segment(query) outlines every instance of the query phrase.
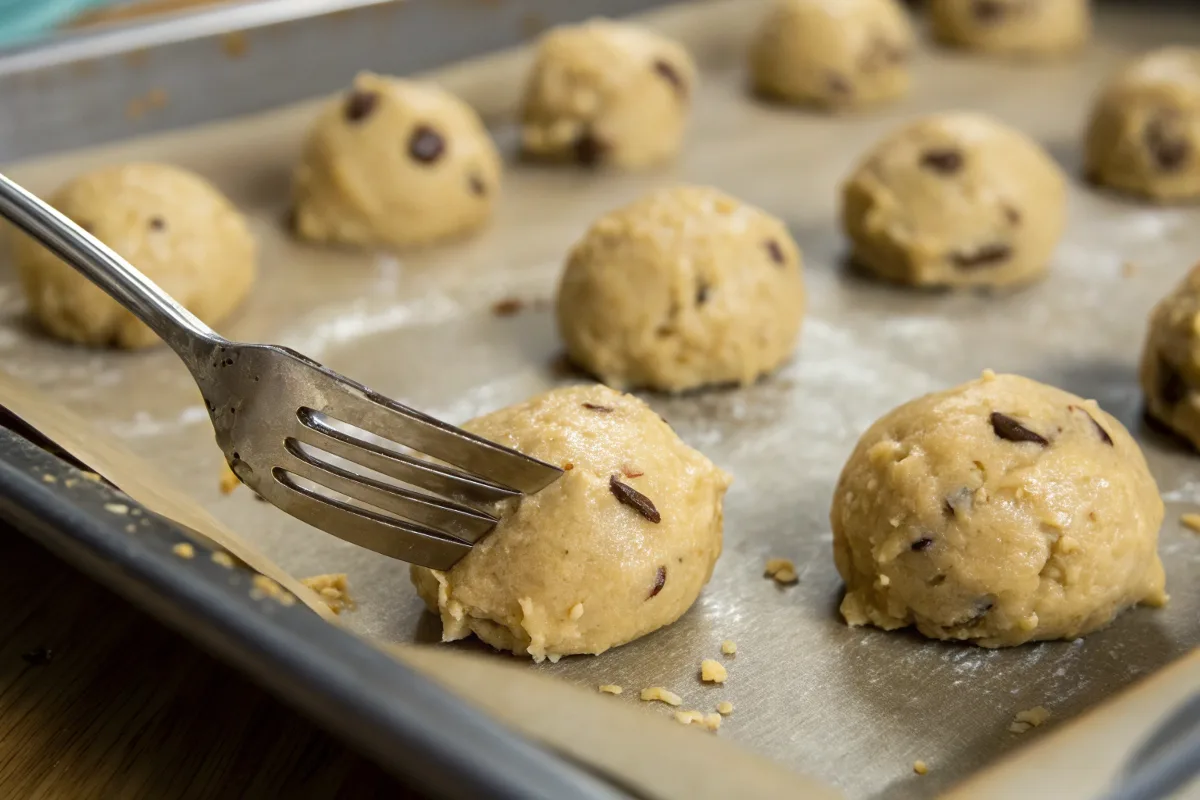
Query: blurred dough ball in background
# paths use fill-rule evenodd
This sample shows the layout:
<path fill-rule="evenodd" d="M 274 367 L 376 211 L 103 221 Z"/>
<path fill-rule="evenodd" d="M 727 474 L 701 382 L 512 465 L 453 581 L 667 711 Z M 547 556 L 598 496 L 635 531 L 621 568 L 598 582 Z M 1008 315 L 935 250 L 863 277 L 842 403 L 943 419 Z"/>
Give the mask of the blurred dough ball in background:
<path fill-rule="evenodd" d="M 1140 366 L 1140 375 L 1147 414 L 1189 442 L 1194 447 L 1200 450 L 1200 264 L 1196 264 L 1180 284 L 1152 310 Z"/>
<path fill-rule="evenodd" d="M 1073 52 L 1085 44 L 1091 34 L 1091 12 L 1089 0 L 930 0 L 930 12 L 934 37 L 939 41 L 966 49 L 998 54 L 1049 57 Z"/>
<path fill-rule="evenodd" d="M 909 62 L 915 37 L 906 11 L 896 0 L 782 0 L 775 4 L 753 39 L 750 51 L 750 68 L 754 88 L 759 94 L 788 102 L 838 108 L 866 106 L 905 96 L 910 89 Z"/>
<path fill-rule="evenodd" d="M 685 186 L 656 191 L 597 220 L 570 252 L 557 297 L 558 326 L 572 361 L 614 387 L 641 387 L 674 392 L 715 384 L 748 384 L 781 365 L 794 351 L 804 311 L 801 252 L 781 221 L 712 188 Z"/>
<path fill-rule="evenodd" d="M 445 642 L 473 634 L 494 647 L 542 660 L 573 654 L 598 654 L 674 622 L 689 609 L 709 579 L 722 548 L 723 498 L 732 478 L 687 444 L 643 401 L 596 384 L 557 389 L 466 423 L 464 429 L 564 469 L 561 479 L 502 512 L 500 524 L 448 572 L 412 566 L 410 576 L 429 609 L 441 617 Z"/>
<path fill-rule="evenodd" d="M 1085 140 L 1085 170 L 1089 179 L 1112 188 L 1160 201 L 1184 201 L 1200 197 L 1200 48 L 1168 47 L 1144 55 L 1119 72 L 1106 86 L 1094 107 Z"/>
<path fill-rule="evenodd" d="M 695 63 L 680 44 L 634 25 L 597 19 L 581 25 L 552 29 L 540 39 L 526 87 L 521 112 L 522 148 L 527 157 L 592 166 L 610 165 L 622 168 L 639 168 L 670 160 L 680 149 L 698 79 Z"/>
<path fill-rule="evenodd" d="M 204 322 L 213 326 L 228 316 L 247 296 L 256 275 L 256 245 L 243 215 L 209 182 L 185 170 L 164 164 L 134 163 L 98 169 L 73 179 L 49 198 L 50 204 L 109 246 Z M 81 344 L 139 348 L 162 341 L 132 314 L 76 270 L 31 239 L 18 233 L 14 239 L 15 262 L 33 315 L 48 332 L 60 338 Z"/>
<path fill-rule="evenodd" d="M 1064 229 L 1067 209 L 1066 178 L 1051 157 L 1031 138 L 982 114 L 960 112 L 930 115 L 906 125 L 886 137 L 867 154 L 842 188 L 842 224 L 852 243 L 854 260 L 859 266 L 886 280 L 919 286 L 999 286 L 1026 283 L 1043 275 Z"/>
<path fill-rule="evenodd" d="M 351 90 L 327 105 L 310 130 L 293 181 L 293 226 L 298 236 L 318 242 L 406 247 L 423 245 L 462 235 L 485 224 L 500 189 L 501 161 L 490 136 L 475 111 L 458 98 L 433 85 L 363 73 L 357 77 Z"/>

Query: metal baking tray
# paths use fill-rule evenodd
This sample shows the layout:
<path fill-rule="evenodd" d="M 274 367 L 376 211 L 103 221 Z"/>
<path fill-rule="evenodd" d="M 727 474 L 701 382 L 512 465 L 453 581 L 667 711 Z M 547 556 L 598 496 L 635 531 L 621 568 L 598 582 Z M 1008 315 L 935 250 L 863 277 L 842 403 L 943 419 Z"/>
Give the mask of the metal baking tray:
<path fill-rule="evenodd" d="M 696 705 L 716 701 L 693 677 L 698 662 L 731 637 L 740 650 L 723 695 L 738 707 L 720 734 L 857 797 L 925 797 L 1042 734 L 1006 732 L 1017 710 L 1046 705 L 1057 722 L 1076 715 L 1200 644 L 1200 538 L 1179 526 L 1179 514 L 1200 504 L 1200 463 L 1142 426 L 1135 367 L 1148 311 L 1200 254 L 1200 210 L 1139 206 L 1079 183 L 1079 139 L 1090 100 L 1106 75 L 1127 56 L 1158 44 L 1200 38 L 1200 18 L 1181 9 L 1101 5 L 1096 41 L 1079 59 L 1028 67 L 925 48 L 916 60 L 913 97 L 879 111 L 832 118 L 764 105 L 747 97 L 741 70 L 745 41 L 764 4 L 755 0 L 697 3 L 665 10 L 649 20 L 687 43 L 703 66 L 691 135 L 676 165 L 640 175 L 591 174 L 510 164 L 496 222 L 474 240 L 411 254 L 356 254 L 297 245 L 280 230 L 289 171 L 313 105 L 266 110 L 340 88 L 361 67 L 406 75 L 511 44 L 562 18 L 636 11 L 654 2 L 414 2 L 406 3 L 259 2 L 232 16 L 214 13 L 70 40 L 0 58 L 0 144 L 14 176 L 43 192 L 91 164 L 133 158 L 170 160 L 208 175 L 250 215 L 263 248 L 263 279 L 254 297 L 224 333 L 291 345 L 378 389 L 455 422 L 573 379 L 554 368 L 560 348 L 546 308 L 564 252 L 593 217 L 654 187 L 683 181 L 712 184 L 785 218 L 804 252 L 809 309 L 798 356 L 776 375 L 748 389 L 647 398 L 688 441 L 736 476 L 727 505 L 725 554 L 696 606 L 674 626 L 604 655 L 530 668 L 580 684 L 668 685 Z M 841 585 L 832 566 L 827 513 L 833 482 L 858 435 L 880 414 L 915 395 L 973 378 L 984 368 L 1021 373 L 1096 399 L 1138 436 L 1169 507 L 1161 543 L 1173 602 L 1164 610 L 1136 609 L 1087 639 L 994 651 L 922 640 L 914 634 L 845 628 L 835 613 Z M 1048 280 L 1018 293 L 932 295 L 869 283 L 844 268 L 845 247 L 835 221 L 837 186 L 860 154 L 885 132 L 918 114 L 957 108 L 983 109 L 1033 134 L 1073 175 L 1070 225 Z M 27 331 L 19 296 L 9 278 L 0 309 L 0 366 L 90 415 L 295 575 L 346 570 L 362 604 L 350 623 L 358 632 L 389 641 L 434 642 L 440 631 L 410 588 L 403 566 L 327 538 L 240 494 L 221 498 L 215 485 L 221 459 L 188 376 L 169 353 L 115 354 L 65 348 Z M 526 60 L 517 54 L 451 66 L 434 77 L 479 107 L 510 154 L 514 138 L 511 118 Z M 800 585 L 781 589 L 760 575 L 772 556 L 792 557 L 802 569 Z M 498 318 L 492 305 L 512 297 L 526 302 L 524 314 Z M 333 18 L 292 16 L 343 5 Z M 917 758 L 933 766 L 924 778 L 910 772 Z"/>

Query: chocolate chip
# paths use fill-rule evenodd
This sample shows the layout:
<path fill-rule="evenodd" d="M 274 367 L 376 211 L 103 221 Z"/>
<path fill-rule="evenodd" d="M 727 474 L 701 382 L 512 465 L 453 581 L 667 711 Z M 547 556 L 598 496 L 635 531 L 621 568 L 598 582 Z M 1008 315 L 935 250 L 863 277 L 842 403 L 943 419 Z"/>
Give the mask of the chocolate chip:
<path fill-rule="evenodd" d="M 156 215 L 149 219 L 148 224 L 152 230 L 159 231 L 165 230 L 166 226 L 166 222 L 164 218 Z"/>
<path fill-rule="evenodd" d="M 652 598 L 660 593 L 665 584 L 666 576 L 666 567 L 665 566 L 659 566 L 657 570 L 654 584 L 649 594 L 648 599 Z"/>
<path fill-rule="evenodd" d="M 359 122 L 371 114 L 377 106 L 379 99 L 378 93 L 369 91 L 354 91 L 346 97 L 344 108 L 344 116 L 348 122 Z"/>
<path fill-rule="evenodd" d="M 705 283 L 701 282 L 697 288 L 695 301 L 697 306 L 703 305 L 708 301 L 710 293 L 710 287 Z"/>
<path fill-rule="evenodd" d="M 1162 114 L 1151 119 L 1143 130 L 1143 141 L 1153 158 L 1158 169 L 1167 172 L 1177 171 L 1190 157 L 1192 149 L 1191 142 L 1179 131 L 1175 121 L 1179 118 L 1175 115 Z"/>
<path fill-rule="evenodd" d="M 43 646 L 22 654 L 21 658 L 31 666 L 44 666 L 50 663 L 53 657 L 53 650 Z"/>
<path fill-rule="evenodd" d="M 438 132 L 428 125 L 419 125 L 414 130 L 408 142 L 408 151 L 412 158 L 419 162 L 429 164 L 433 163 L 440 159 L 446 150 L 446 141 Z"/>
<path fill-rule="evenodd" d="M 995 23 L 1002 19 L 1006 14 L 1008 10 L 1006 4 L 1003 0 L 976 0 L 972 5 L 972 12 L 976 20 L 982 23 Z"/>
<path fill-rule="evenodd" d="M 597 138 L 588 130 L 579 135 L 574 144 L 574 153 L 576 161 L 583 166 L 595 166 L 601 163 L 607 150 L 607 145 Z"/>
<path fill-rule="evenodd" d="M 492 306 L 492 313 L 497 316 L 502 317 L 506 317 L 513 316 L 520 313 L 524 309 L 525 303 L 521 300 L 517 298 L 507 298 L 496 302 Z"/>
<path fill-rule="evenodd" d="M 826 79 L 826 83 L 828 90 L 831 94 L 841 98 L 847 97 L 853 93 L 853 86 L 847 78 L 837 73 L 827 73 Z"/>
<path fill-rule="evenodd" d="M 468 183 L 471 193 L 478 196 L 487 196 L 487 187 L 482 178 L 473 173 L 468 178 Z"/>
<path fill-rule="evenodd" d="M 615 409 L 612 407 L 585 402 L 581 405 L 586 409 L 600 413 L 607 413 L 611 412 Z"/>
<path fill-rule="evenodd" d="M 921 166 L 943 175 L 952 175 L 961 170 L 964 160 L 960 150 L 949 148 L 926 151 L 921 155 Z"/>
<path fill-rule="evenodd" d="M 765 246 L 771 258 L 776 264 L 783 265 L 786 263 L 785 255 L 781 246 L 777 241 L 772 239 L 767 241 Z"/>
<path fill-rule="evenodd" d="M 929 537 L 922 537 L 911 544 L 910 549 L 913 551 L 920 552 L 929 549 L 933 544 L 933 539 Z"/>
<path fill-rule="evenodd" d="M 1188 387 L 1180 372 L 1171 364 L 1160 356 L 1158 363 L 1158 376 L 1157 387 L 1160 400 L 1168 406 L 1175 406 L 1184 400 L 1188 394 Z"/>
<path fill-rule="evenodd" d="M 670 83 L 680 97 L 687 97 L 687 86 L 684 80 L 676 68 L 664 59 L 657 59 L 653 65 L 654 71 Z"/>
<path fill-rule="evenodd" d="M 1113 440 L 1108 432 L 1086 409 L 1074 405 L 1070 405 L 1068 410 L 1081 412 L 1087 417 L 1094 427 L 1097 434 L 1102 442 L 1110 446 L 1115 446 Z"/>
<path fill-rule="evenodd" d="M 992 243 L 971 251 L 961 251 L 952 253 L 949 258 L 955 267 L 962 270 L 970 270 L 995 267 L 1008 260 L 1012 255 L 1012 249 L 1010 245 L 1002 243 Z"/>
<path fill-rule="evenodd" d="M 1049 445 L 1049 441 L 1039 434 L 1027 428 L 1012 417 L 999 412 L 992 412 L 989 419 L 996 436 L 1002 439 L 1014 442 L 1032 442 L 1045 447 Z"/>
<path fill-rule="evenodd" d="M 1006 204 L 1003 208 L 1003 212 L 1007 221 L 1012 225 L 1015 226 L 1019 225 L 1022 221 L 1022 216 L 1020 211 L 1014 206 Z"/>
<path fill-rule="evenodd" d="M 616 475 L 611 475 L 610 480 L 610 490 L 619 502 L 632 508 L 649 521 L 656 524 L 661 522 L 661 516 L 651 500 L 630 486 L 619 481 Z"/>

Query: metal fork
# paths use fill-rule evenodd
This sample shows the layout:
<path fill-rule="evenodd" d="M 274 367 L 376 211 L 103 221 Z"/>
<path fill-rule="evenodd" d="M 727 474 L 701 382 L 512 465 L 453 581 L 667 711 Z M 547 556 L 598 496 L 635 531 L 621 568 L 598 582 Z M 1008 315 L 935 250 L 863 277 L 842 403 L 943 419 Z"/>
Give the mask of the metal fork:
<path fill-rule="evenodd" d="M 299 353 L 280 346 L 233 342 L 221 337 L 113 251 L 44 202 L 0 174 L 0 214 L 39 241 L 128 309 L 165 341 L 186 364 L 201 391 L 222 451 L 239 479 L 272 504 L 299 519 L 354 544 L 419 565 L 448 570 L 497 524 L 497 517 L 487 509 L 497 503 L 541 490 L 561 476 L 562 470 L 476 436 L 404 406 L 330 370 Z M 337 420 L 460 469 L 412 456 L 329 423 Z M 328 456 L 343 459 L 424 491 L 417 491 L 347 470 Z M 297 477 L 371 507 L 362 507 L 301 484 Z"/>

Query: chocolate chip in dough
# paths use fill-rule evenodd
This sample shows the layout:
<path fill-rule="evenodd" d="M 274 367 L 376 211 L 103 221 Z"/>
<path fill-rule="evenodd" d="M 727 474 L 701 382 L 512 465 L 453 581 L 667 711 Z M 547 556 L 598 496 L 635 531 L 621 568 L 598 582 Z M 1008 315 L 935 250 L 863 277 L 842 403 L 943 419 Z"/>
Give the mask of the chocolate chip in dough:
<path fill-rule="evenodd" d="M 408 151 L 412 158 L 420 163 L 431 164 L 440 159 L 446 150 L 446 142 L 442 135 L 430 126 L 426 125 L 417 125 L 409 139 Z"/>
<path fill-rule="evenodd" d="M 1157 384 L 1159 397 L 1163 403 L 1169 406 L 1174 406 L 1183 401 L 1188 393 L 1188 387 L 1181 374 L 1167 361 L 1160 357 L 1158 361 L 1158 379 Z"/>
<path fill-rule="evenodd" d="M 600 413 L 609 413 L 613 411 L 613 407 L 583 402 L 582 406 L 586 409 Z"/>
<path fill-rule="evenodd" d="M 616 475 L 611 475 L 610 480 L 610 490 L 619 502 L 632 508 L 649 521 L 656 524 L 661 522 L 661 516 L 652 501 L 632 487 L 619 481 Z"/>
<path fill-rule="evenodd" d="M 159 231 L 165 230 L 167 225 L 166 220 L 162 217 L 157 215 L 149 218 L 148 225 L 152 230 Z"/>
<path fill-rule="evenodd" d="M 1175 172 L 1190 158 L 1192 149 L 1191 142 L 1179 132 L 1175 123 L 1178 115 L 1170 114 L 1162 114 L 1151 119 L 1143 130 L 1143 141 L 1159 170 L 1166 172 Z"/>
<path fill-rule="evenodd" d="M 779 265 L 784 265 L 786 261 L 785 255 L 781 246 L 776 240 L 771 239 L 766 242 L 766 248 L 772 260 Z"/>
<path fill-rule="evenodd" d="M 346 99 L 344 107 L 344 115 L 346 120 L 353 123 L 360 122 L 371 114 L 378 105 L 379 97 L 378 93 L 367 91 L 355 91 L 350 93 Z"/>
<path fill-rule="evenodd" d="M 853 93 L 853 86 L 849 80 L 841 74 L 831 72 L 826 75 L 826 85 L 830 94 L 837 98 L 845 98 L 849 96 Z"/>
<path fill-rule="evenodd" d="M 608 149 L 607 145 L 596 137 L 589 131 L 583 131 L 574 143 L 574 153 L 576 161 L 583 166 L 596 166 L 601 163 Z"/>
<path fill-rule="evenodd" d="M 709 286 L 705 283 L 701 282 L 697 287 L 695 300 L 697 306 L 702 306 L 708 301 L 711 290 Z"/>
<path fill-rule="evenodd" d="M 1092 424 L 1100 440 L 1111 447 L 1115 446 L 1113 440 L 1107 430 L 1085 409 L 1079 406 L 1071 405 L 1068 410 L 1081 412 L 1086 416 Z"/>
<path fill-rule="evenodd" d="M 665 584 L 666 576 L 666 567 L 665 566 L 659 566 L 656 573 L 655 581 L 649 594 L 648 599 L 655 597 L 660 593 Z"/>
<path fill-rule="evenodd" d="M 1012 226 L 1018 226 L 1022 221 L 1022 215 L 1019 209 L 1014 206 L 1007 204 L 1003 205 L 1003 212 L 1006 219 Z"/>
<path fill-rule="evenodd" d="M 934 543 L 932 538 L 928 537 L 922 537 L 911 544 L 910 548 L 912 551 L 919 552 L 929 549 Z"/>
<path fill-rule="evenodd" d="M 999 412 L 992 412 L 989 419 L 996 436 L 1007 441 L 1018 442 L 1032 442 L 1045 447 L 1049 445 L 1049 441 L 1044 437 L 1026 427 L 1013 418 Z"/>
<path fill-rule="evenodd" d="M 658 59 L 654 61 L 653 66 L 655 73 L 664 78 L 667 82 L 671 84 L 676 93 L 681 97 L 686 97 L 688 92 L 686 83 L 676 68 L 670 63 L 663 59 Z"/>
<path fill-rule="evenodd" d="M 952 175 L 960 171 L 963 165 L 964 161 L 961 151 L 951 148 L 940 148 L 927 151 L 922 154 L 920 163 L 922 167 L 942 175 Z"/>
<path fill-rule="evenodd" d="M 971 270 L 995 267 L 1010 259 L 1013 251 L 1010 245 L 1002 243 L 987 244 L 973 251 L 959 251 L 950 254 L 950 260 L 955 267 L 961 270 Z"/>
<path fill-rule="evenodd" d="M 478 174 L 473 173 L 468 176 L 468 185 L 472 194 L 482 197 L 487 195 L 487 187 L 484 181 Z"/>

